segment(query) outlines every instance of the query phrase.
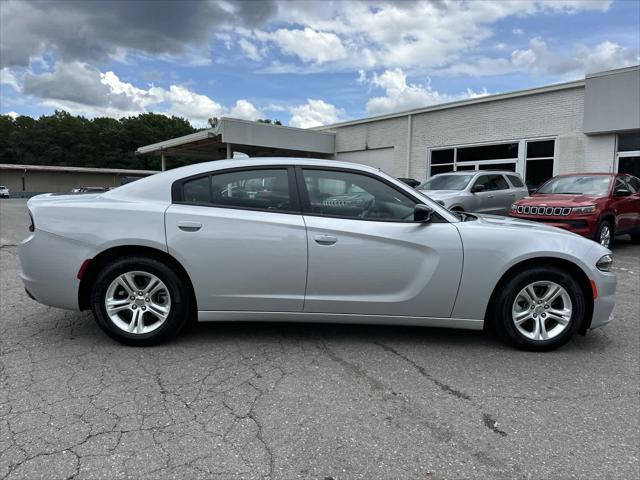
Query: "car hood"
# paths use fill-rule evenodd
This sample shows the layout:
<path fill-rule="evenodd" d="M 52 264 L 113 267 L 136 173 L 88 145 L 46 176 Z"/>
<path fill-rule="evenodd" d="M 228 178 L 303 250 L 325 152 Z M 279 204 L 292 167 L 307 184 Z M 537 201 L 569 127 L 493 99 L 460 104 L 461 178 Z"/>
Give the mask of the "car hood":
<path fill-rule="evenodd" d="M 538 222 L 520 219 L 512 217 L 497 216 L 497 215 L 474 214 L 474 216 L 478 218 L 476 221 L 489 227 L 503 228 L 534 231 L 551 233 L 559 235 L 564 235 L 585 240 L 584 237 L 563 229 L 558 228 Z"/>
<path fill-rule="evenodd" d="M 535 194 L 519 200 L 515 203 L 518 205 L 527 206 L 548 206 L 552 207 L 571 206 L 576 206 L 591 205 L 602 197 L 594 195 L 588 195 L 548 194 Z"/>
<path fill-rule="evenodd" d="M 432 199 L 437 200 L 442 200 L 450 198 L 456 197 L 464 193 L 464 190 L 420 190 L 420 192 Z"/>

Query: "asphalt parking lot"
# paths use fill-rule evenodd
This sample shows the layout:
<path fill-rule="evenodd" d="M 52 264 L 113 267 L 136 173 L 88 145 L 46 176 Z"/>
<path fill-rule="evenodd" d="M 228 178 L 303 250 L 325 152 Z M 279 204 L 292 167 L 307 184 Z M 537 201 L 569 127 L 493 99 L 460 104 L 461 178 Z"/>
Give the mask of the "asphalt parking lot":
<path fill-rule="evenodd" d="M 485 333 L 419 328 L 294 324 L 196 324 L 169 345 L 143 349 L 121 346 L 102 334 L 89 315 L 45 307 L 27 298 L 20 283 L 16 243 L 25 235 L 28 222 L 23 200 L 0 200 L 0 479 L 126 478 L 369 479 L 507 479 L 640 478 L 640 248 L 622 239 L 614 248 L 619 285 L 614 323 L 576 339 L 558 351 L 542 354 L 513 351 Z"/>

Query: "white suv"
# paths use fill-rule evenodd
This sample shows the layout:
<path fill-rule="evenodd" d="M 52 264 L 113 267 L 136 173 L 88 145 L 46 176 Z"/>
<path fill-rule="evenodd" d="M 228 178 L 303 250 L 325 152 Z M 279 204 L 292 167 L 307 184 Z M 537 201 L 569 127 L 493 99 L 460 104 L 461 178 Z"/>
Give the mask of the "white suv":
<path fill-rule="evenodd" d="M 464 171 L 444 173 L 434 176 L 416 188 L 423 194 L 452 211 L 462 211 L 487 214 L 507 215 L 514 202 L 528 195 L 528 191 L 521 177 L 516 172 L 506 171 L 479 170 L 481 171 Z"/>

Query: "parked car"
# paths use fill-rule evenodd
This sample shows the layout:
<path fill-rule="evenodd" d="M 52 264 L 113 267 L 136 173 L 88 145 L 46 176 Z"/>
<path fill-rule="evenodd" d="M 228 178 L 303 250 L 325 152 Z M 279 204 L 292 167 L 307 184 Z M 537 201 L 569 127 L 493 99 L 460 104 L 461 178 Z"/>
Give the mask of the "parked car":
<path fill-rule="evenodd" d="M 6 186 L 0 185 L 0 198 L 9 198 L 10 194 L 10 192 L 8 188 Z"/>
<path fill-rule="evenodd" d="M 530 196 L 513 203 L 510 215 L 517 218 L 532 220 L 568 230 L 596 241 L 608 248 L 616 235 L 630 234 L 633 243 L 640 243 L 640 179 L 627 174 L 593 173 L 589 174 L 573 174 L 556 176 L 544 184 Z"/>
<path fill-rule="evenodd" d="M 434 176 L 418 187 L 418 189 L 443 206 L 453 211 L 460 211 L 502 215 L 507 215 L 513 202 L 528 195 L 528 191 L 519 174 L 511 171 L 488 171 L 464 171 L 439 174 Z"/>
<path fill-rule="evenodd" d="M 610 250 L 564 231 L 510 218 L 451 212 L 403 183 L 371 167 L 351 163 L 311 159 L 263 158 L 200 163 L 157 174 L 99 195 L 37 196 L 27 202 L 31 217 L 30 234 L 20 245 L 21 276 L 28 294 L 42 304 L 74 310 L 91 309 L 99 326 L 110 336 L 126 344 L 147 345 L 171 338 L 192 316 L 201 321 L 295 321 L 415 325 L 473 329 L 494 328 L 502 338 L 522 348 L 545 351 L 566 343 L 573 334 L 607 324 L 613 309 L 616 278 L 612 271 Z M 241 195 L 243 187 L 253 188 L 261 184 L 263 195 Z M 343 196 L 367 197 L 368 201 L 333 201 Z"/>
<path fill-rule="evenodd" d="M 398 178 L 398 180 L 399 180 L 413 188 L 415 188 L 420 185 L 421 182 L 415 179 L 411 178 Z"/>

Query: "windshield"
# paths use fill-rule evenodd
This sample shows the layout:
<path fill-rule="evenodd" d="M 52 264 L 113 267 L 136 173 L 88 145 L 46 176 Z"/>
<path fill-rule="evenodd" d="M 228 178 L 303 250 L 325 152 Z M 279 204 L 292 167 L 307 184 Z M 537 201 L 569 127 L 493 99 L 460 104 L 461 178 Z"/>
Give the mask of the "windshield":
<path fill-rule="evenodd" d="M 572 194 L 595 195 L 603 196 L 608 193 L 611 177 L 607 176 L 567 176 L 555 178 L 549 181 L 534 193 L 545 194 Z"/>
<path fill-rule="evenodd" d="M 470 182 L 474 175 L 443 175 L 436 175 L 419 186 L 418 189 L 423 190 L 463 190 Z"/>

